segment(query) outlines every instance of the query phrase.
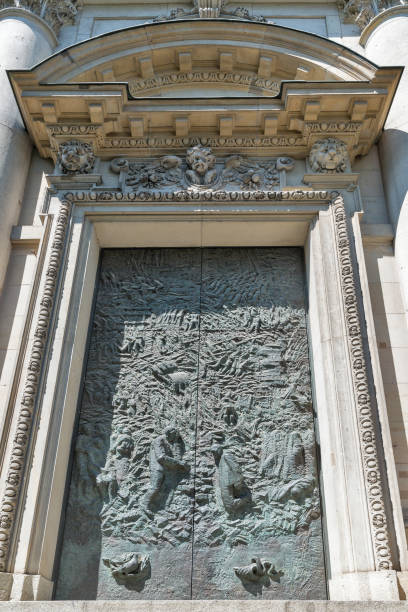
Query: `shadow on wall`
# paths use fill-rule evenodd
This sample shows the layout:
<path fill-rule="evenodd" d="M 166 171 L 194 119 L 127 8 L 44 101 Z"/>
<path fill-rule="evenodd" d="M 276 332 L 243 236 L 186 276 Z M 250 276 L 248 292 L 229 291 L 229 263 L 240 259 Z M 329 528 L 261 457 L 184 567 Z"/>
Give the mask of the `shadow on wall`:
<path fill-rule="evenodd" d="M 379 152 L 381 164 L 382 175 L 390 218 L 392 224 L 396 233 L 397 233 L 399 221 L 405 217 L 408 221 L 408 212 L 403 211 L 403 204 L 407 200 L 408 186 L 408 174 L 407 170 L 408 148 L 408 132 L 396 129 L 385 129 L 382 135 L 379 144 Z"/>

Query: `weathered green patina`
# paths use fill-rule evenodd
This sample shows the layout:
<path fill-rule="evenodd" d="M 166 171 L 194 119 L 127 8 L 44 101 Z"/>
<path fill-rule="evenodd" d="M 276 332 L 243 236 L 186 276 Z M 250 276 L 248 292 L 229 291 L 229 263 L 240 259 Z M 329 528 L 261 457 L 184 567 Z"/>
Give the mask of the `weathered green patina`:
<path fill-rule="evenodd" d="M 306 325 L 302 250 L 291 248 L 218 248 L 210 249 L 142 249 L 104 250 L 75 449 L 56 597 L 60 599 L 241 599 L 257 597 L 272 599 L 326 599 L 326 591 Z"/>

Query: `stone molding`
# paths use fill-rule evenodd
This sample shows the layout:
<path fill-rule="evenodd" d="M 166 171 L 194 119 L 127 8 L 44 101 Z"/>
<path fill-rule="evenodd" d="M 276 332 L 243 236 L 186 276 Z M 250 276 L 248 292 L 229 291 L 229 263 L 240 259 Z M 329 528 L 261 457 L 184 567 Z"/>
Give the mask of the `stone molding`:
<path fill-rule="evenodd" d="M 30 350 L 21 400 L 18 409 L 16 431 L 12 444 L 12 448 L 7 473 L 6 482 L 0 506 L 0 572 L 6 571 L 10 549 L 12 533 L 23 486 L 23 478 L 26 465 L 27 455 L 34 419 L 35 404 L 40 381 L 41 372 L 56 291 L 62 255 L 71 207 L 70 201 L 62 201 L 51 242 L 51 247 L 45 269 L 45 281 L 42 291 L 40 302 L 40 308 L 35 326 L 34 336 Z"/>
<path fill-rule="evenodd" d="M 272 79 L 262 78 L 254 74 L 248 74 L 236 72 L 228 72 L 211 70 L 203 71 L 194 70 L 187 72 L 173 72 L 168 74 L 156 75 L 150 78 L 144 79 L 135 79 L 128 82 L 129 91 L 132 96 L 136 96 L 142 91 L 164 87 L 170 85 L 192 83 L 209 83 L 242 85 L 260 88 L 278 95 L 280 88 L 280 82 Z"/>
<path fill-rule="evenodd" d="M 336 240 L 338 262 L 340 270 L 342 296 L 349 353 L 352 370 L 353 390 L 357 412 L 359 436 L 363 461 L 364 479 L 368 503 L 371 532 L 374 551 L 376 570 L 392 570 L 392 563 L 390 543 L 383 493 L 383 481 L 378 458 L 376 431 L 373 402 L 369 391 L 367 366 L 365 361 L 361 327 L 362 316 L 358 306 L 355 272 L 351 252 L 351 243 L 348 226 L 348 221 L 342 196 L 336 196 L 332 202 L 332 206 Z"/>
<path fill-rule="evenodd" d="M 79 9 L 82 7 L 82 0 L 0 0 L 0 9 L 22 9 L 39 17 L 47 23 L 56 36 L 58 35 L 61 27 L 65 25 L 73 25 Z"/>
<path fill-rule="evenodd" d="M 294 188 L 283 191 L 237 191 L 213 190 L 209 189 L 201 191 L 193 190 L 162 191 L 156 190 L 149 191 L 145 190 L 124 193 L 116 190 L 95 190 L 70 192 L 63 194 L 66 200 L 80 203 L 85 202 L 151 202 L 155 201 L 166 202 L 217 201 L 278 201 L 326 201 L 330 197 L 328 191 L 303 190 Z"/>

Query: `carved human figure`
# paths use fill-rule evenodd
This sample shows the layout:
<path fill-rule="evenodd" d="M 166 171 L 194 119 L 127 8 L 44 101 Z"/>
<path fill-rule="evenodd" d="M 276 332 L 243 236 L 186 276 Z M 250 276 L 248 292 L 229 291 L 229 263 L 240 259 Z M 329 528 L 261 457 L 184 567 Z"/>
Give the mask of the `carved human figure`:
<path fill-rule="evenodd" d="M 196 185 L 210 185 L 216 180 L 217 174 L 215 167 L 216 158 L 212 153 L 211 149 L 198 145 L 188 149 L 186 156 L 186 161 L 189 168 L 186 172 L 186 176 L 190 183 Z"/>
<path fill-rule="evenodd" d="M 313 492 L 315 485 L 314 475 L 305 473 L 305 454 L 303 442 L 299 433 L 295 431 L 288 434 L 281 432 L 273 432 L 266 437 L 264 441 L 261 463 L 261 475 L 270 477 L 272 484 L 269 495 L 269 500 L 284 503 L 291 498 L 301 505 L 305 497 Z"/>
<path fill-rule="evenodd" d="M 104 468 L 97 478 L 97 484 L 108 492 L 109 503 L 113 502 L 116 496 L 119 494 L 127 495 L 125 491 L 121 491 L 121 487 L 126 479 L 130 466 L 131 456 L 134 446 L 133 438 L 126 432 L 122 432 L 117 438 L 114 444 L 112 451 Z"/>
<path fill-rule="evenodd" d="M 211 449 L 217 469 L 217 482 L 219 489 L 222 502 L 226 511 L 230 514 L 241 512 L 247 508 L 251 502 L 251 494 L 249 489 L 245 482 L 240 468 L 236 460 L 230 453 L 226 452 L 221 444 L 214 444 Z"/>
<path fill-rule="evenodd" d="M 171 475 L 175 473 L 184 474 L 190 470 L 190 466 L 186 463 L 182 461 L 183 451 L 183 443 L 178 429 L 174 425 L 170 425 L 165 428 L 164 433 L 153 440 L 150 451 L 150 488 L 146 494 L 145 505 L 149 510 L 154 510 L 160 502 L 160 498 L 164 495 L 164 487 L 167 481 L 171 480 Z"/>
<path fill-rule="evenodd" d="M 347 170 L 348 160 L 348 151 L 345 143 L 335 138 L 327 138 L 316 142 L 315 142 L 310 152 L 309 159 L 310 168 L 313 172 L 320 173 L 325 173 L 332 174 L 345 172 Z"/>

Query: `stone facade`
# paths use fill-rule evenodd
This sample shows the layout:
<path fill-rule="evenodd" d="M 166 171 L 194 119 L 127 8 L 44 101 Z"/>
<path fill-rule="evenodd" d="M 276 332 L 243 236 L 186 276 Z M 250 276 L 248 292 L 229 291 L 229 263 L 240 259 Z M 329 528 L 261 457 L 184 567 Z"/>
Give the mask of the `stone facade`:
<path fill-rule="evenodd" d="M 249 580 L 252 585 L 242 596 L 233 582 L 226 599 L 175 604 L 193 610 L 257 609 L 313 610 L 404 609 L 408 589 L 408 214 L 407 203 L 406 59 L 408 13 L 404 4 L 350 0 L 348 3 L 251 3 L 246 5 L 199 1 L 165 5 L 127 0 L 112 6 L 104 1 L 0 2 L 0 43 L 2 55 L 0 100 L 0 609 L 65 609 L 66 602 L 45 602 L 54 598 L 58 572 L 65 569 L 61 540 L 70 485 L 71 442 L 75 439 L 97 282 L 114 283 L 112 274 L 100 277 L 99 262 L 101 249 L 174 249 L 174 252 L 212 253 L 222 246 L 235 256 L 261 246 L 272 256 L 287 246 L 288 262 L 304 253 L 311 394 L 319 464 L 309 460 L 305 434 L 276 434 L 260 424 L 268 409 L 258 410 L 259 425 L 270 437 L 263 443 L 237 432 L 242 408 L 228 405 L 219 416 L 214 398 L 208 413 L 221 420 L 233 443 L 225 444 L 225 432 L 217 438 L 215 424 L 201 443 L 206 472 L 213 474 L 220 521 L 232 534 L 253 502 L 259 505 L 248 521 L 248 534 L 272 501 L 279 512 L 290 512 L 301 526 L 299 539 L 314 525 L 323 542 L 328 601 L 302 601 L 303 591 L 289 591 L 283 595 L 299 601 L 271 603 L 250 599 L 269 598 L 268 585 L 284 580 L 286 571 L 274 563 L 273 549 L 237 560 L 227 580 Z M 125 485 L 131 456 L 134 457 L 135 426 L 113 435 L 92 478 L 102 506 L 99 515 L 104 531 L 124 537 L 111 508 L 120 508 L 121 517 L 135 511 L 132 497 L 139 488 Z M 169 479 L 158 463 L 145 474 L 141 489 L 146 503 L 138 505 L 138 538 L 134 548 L 104 558 L 104 575 L 120 584 L 141 575 L 144 583 L 157 569 L 156 557 L 143 547 L 144 521 L 151 521 L 164 482 Z M 255 348 L 256 336 L 269 315 L 249 309 L 246 321 L 254 345 L 234 363 L 225 356 L 216 359 L 219 379 L 250 371 L 254 398 L 268 367 L 268 384 L 279 387 L 275 369 L 282 351 L 276 343 L 266 355 Z M 179 416 L 177 429 L 164 418 L 147 435 L 149 449 L 166 448 L 175 471 L 183 470 L 199 484 L 199 471 L 189 471 L 201 449 L 188 442 L 189 425 Z M 173 390 L 168 397 L 182 410 L 193 404 L 187 398 L 193 366 L 181 372 L 167 364 L 150 366 L 153 378 Z M 143 585 L 138 586 L 138 603 L 110 602 L 109 608 L 169 610 L 175 605 L 169 589 L 168 601 L 143 602 Z M 129 322 L 128 349 L 116 349 L 133 360 L 152 339 Z M 265 468 L 276 463 L 277 447 L 291 448 L 298 468 Z M 130 395 L 113 405 L 113 432 L 125 408 L 133 415 Z M 278 478 L 286 470 L 281 485 L 262 493 L 256 478 Z M 237 459 L 248 439 L 254 447 L 248 472 Z M 74 466 L 72 485 L 86 498 L 84 471 Z M 73 603 L 68 606 L 104 609 L 104 602 Z M 290 395 L 293 406 L 306 402 L 298 389 Z M 78 432 L 83 447 L 93 422 Z M 130 257 L 129 275 L 142 266 Z M 195 339 L 195 319 L 184 329 Z M 237 305 L 225 299 L 224 315 Z M 159 299 L 160 277 L 156 278 L 155 299 Z M 116 355 L 106 352 L 106 366 Z M 188 483 L 179 486 L 188 495 Z M 134 301 L 137 283 L 130 290 Z"/>

